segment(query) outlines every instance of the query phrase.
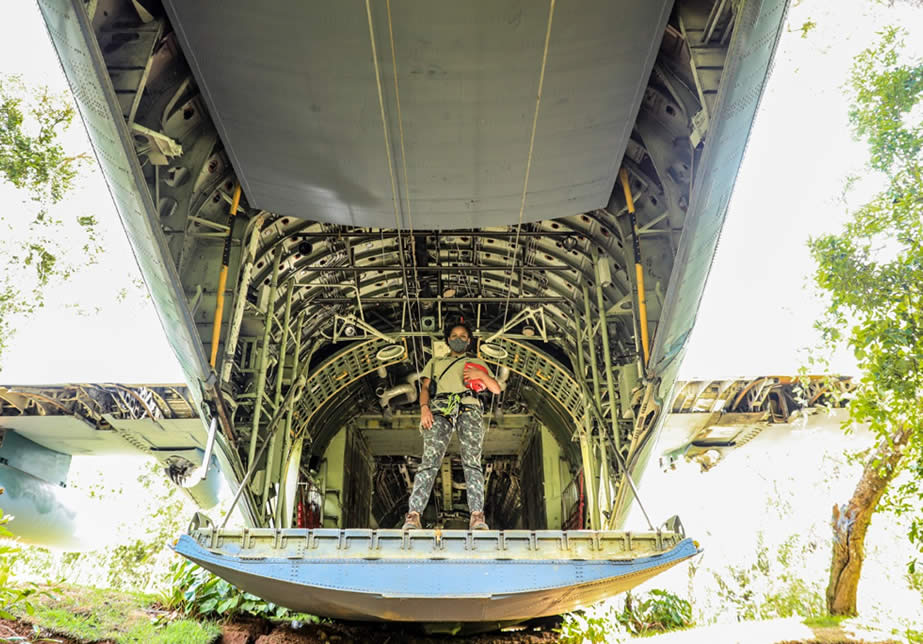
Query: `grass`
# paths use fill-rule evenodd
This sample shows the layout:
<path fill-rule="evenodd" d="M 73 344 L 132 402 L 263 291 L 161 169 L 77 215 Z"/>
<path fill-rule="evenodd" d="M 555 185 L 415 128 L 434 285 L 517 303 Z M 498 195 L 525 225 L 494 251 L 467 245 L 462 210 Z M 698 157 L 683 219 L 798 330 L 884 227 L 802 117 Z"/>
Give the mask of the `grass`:
<path fill-rule="evenodd" d="M 58 586 L 52 598 L 42 598 L 36 602 L 34 615 L 20 614 L 20 619 L 60 634 L 76 639 L 89 641 L 112 640 L 120 644 L 209 644 L 217 640 L 222 629 L 214 622 L 199 622 L 188 620 L 162 621 L 158 620 L 159 613 L 152 608 L 155 597 L 139 594 L 120 593 L 107 589 L 68 586 Z"/>
<path fill-rule="evenodd" d="M 841 622 L 848 618 L 845 616 L 839 616 L 823 615 L 821 616 L 809 617 L 802 622 L 807 626 L 815 628 L 835 627 L 839 626 Z"/>

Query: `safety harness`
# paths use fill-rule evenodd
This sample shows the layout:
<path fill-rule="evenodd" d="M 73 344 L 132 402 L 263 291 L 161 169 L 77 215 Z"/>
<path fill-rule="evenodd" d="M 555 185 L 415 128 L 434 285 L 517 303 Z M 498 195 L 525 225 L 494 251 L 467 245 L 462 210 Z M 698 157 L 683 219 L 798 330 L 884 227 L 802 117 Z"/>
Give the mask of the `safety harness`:
<path fill-rule="evenodd" d="M 463 393 L 468 394 L 463 392 L 438 393 L 438 383 L 448 370 L 458 362 L 468 357 L 467 355 L 463 355 L 454 360 L 440 373 L 439 377 L 430 381 L 429 391 L 430 395 L 430 401 L 434 406 L 434 411 L 442 415 L 449 417 L 454 421 L 459 412 L 475 409 L 480 410 L 481 408 L 480 404 L 474 405 L 461 403 Z"/>

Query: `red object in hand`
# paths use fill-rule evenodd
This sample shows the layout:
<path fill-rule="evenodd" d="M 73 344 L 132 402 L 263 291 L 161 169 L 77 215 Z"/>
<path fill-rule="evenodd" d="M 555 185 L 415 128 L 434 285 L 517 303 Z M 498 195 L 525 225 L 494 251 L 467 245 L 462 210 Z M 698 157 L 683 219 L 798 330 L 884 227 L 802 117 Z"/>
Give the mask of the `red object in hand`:
<path fill-rule="evenodd" d="M 486 384 L 481 380 L 473 380 L 465 379 L 464 382 L 465 387 L 475 392 L 480 392 L 486 389 Z M 466 362 L 463 369 L 475 368 L 487 373 L 487 369 L 483 366 L 476 363 Z"/>

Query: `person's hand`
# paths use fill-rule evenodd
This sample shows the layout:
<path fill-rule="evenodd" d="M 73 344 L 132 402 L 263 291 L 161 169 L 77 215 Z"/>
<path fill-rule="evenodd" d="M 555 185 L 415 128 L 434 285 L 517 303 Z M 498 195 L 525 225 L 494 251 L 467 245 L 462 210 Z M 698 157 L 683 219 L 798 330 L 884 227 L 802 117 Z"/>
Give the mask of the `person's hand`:
<path fill-rule="evenodd" d="M 463 380 L 474 380 L 483 381 L 486 374 L 483 370 L 473 367 L 466 367 L 463 372 Z"/>
<path fill-rule="evenodd" d="M 428 406 L 421 407 L 421 424 L 423 428 L 427 430 L 431 428 L 434 422 L 433 416 L 431 411 Z"/>

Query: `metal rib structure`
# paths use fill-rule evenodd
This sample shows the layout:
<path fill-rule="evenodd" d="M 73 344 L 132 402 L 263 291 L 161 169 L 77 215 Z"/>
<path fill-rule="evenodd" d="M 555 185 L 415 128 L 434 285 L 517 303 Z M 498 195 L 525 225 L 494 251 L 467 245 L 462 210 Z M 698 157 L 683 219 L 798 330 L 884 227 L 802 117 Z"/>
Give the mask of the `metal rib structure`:
<path fill-rule="evenodd" d="M 695 552 L 686 541 L 604 532 L 622 525 L 669 409 L 674 382 L 702 295 L 737 174 L 784 20 L 788 0 L 478 1 L 428 0 L 251 3 L 160 0 L 37 0 L 170 344 L 185 371 L 191 419 L 112 421 L 113 449 L 128 445 L 162 456 L 170 476 L 184 487 L 203 470 L 235 487 L 249 533 L 196 533 L 179 541 L 178 550 L 255 593 L 315 613 L 371 619 L 509 620 L 566 610 L 628 587 Z M 403 537 L 385 529 L 400 526 L 416 470 L 422 365 L 447 349 L 440 331 L 462 319 L 472 325 L 480 354 L 497 372 L 500 393 L 487 400 L 484 431 L 485 510 L 491 526 L 522 529 L 474 536 L 448 530 L 468 524 L 467 489 L 461 462 L 450 446 L 422 522 L 446 530 Z M 75 434 L 50 436 L 51 427 L 16 417 L 14 430 L 34 439 L 31 453 L 76 453 Z M 217 465 L 203 464 L 202 445 L 215 445 Z M 16 392 L 3 403 L 27 410 Z M 216 501 L 212 485 L 199 504 Z M 609 542 L 632 544 L 610 553 Z"/>

